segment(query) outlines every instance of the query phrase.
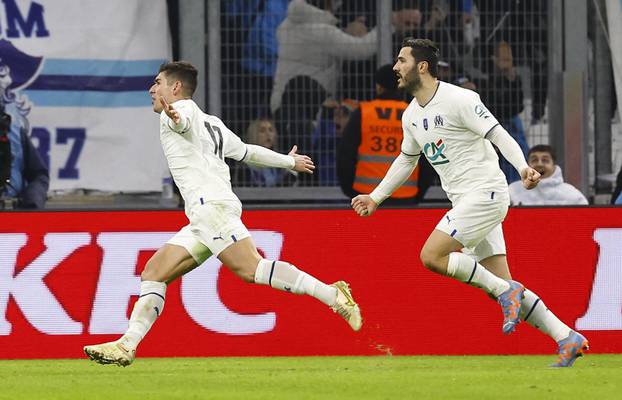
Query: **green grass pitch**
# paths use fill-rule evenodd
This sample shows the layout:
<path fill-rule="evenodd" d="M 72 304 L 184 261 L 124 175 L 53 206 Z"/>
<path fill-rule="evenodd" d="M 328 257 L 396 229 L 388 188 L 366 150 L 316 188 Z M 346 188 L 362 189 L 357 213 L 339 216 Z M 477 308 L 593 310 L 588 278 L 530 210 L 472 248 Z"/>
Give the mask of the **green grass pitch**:
<path fill-rule="evenodd" d="M 136 399 L 341 399 L 566 399 L 619 399 L 622 392 L 622 355 L 589 355 L 577 361 L 573 368 L 555 369 L 546 366 L 555 360 L 555 356 L 425 356 L 321 357 L 211 358 L 138 358 L 131 367 L 102 366 L 85 360 L 0 360 L 0 399 L 102 399 L 113 400 Z"/>

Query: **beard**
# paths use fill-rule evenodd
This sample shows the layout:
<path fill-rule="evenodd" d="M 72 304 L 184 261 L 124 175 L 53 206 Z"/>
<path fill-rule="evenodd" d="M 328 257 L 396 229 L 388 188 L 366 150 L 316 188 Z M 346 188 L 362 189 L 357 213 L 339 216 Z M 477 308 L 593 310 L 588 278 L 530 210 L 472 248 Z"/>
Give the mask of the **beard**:
<path fill-rule="evenodd" d="M 413 69 L 406 74 L 406 76 L 402 77 L 402 83 L 403 81 L 402 89 L 408 93 L 412 94 L 416 91 L 422 86 L 422 82 L 420 77 L 418 73 Z"/>

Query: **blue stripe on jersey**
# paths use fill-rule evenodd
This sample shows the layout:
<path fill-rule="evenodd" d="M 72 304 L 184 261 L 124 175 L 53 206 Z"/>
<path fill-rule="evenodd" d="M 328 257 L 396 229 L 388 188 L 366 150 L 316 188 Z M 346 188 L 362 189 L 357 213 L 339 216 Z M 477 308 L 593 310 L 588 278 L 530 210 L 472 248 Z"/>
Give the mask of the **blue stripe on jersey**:
<path fill-rule="evenodd" d="M 454 237 L 454 235 L 458 232 L 456 231 L 458 230 L 454 229 L 451 234 L 451 235 L 449 236 Z"/>

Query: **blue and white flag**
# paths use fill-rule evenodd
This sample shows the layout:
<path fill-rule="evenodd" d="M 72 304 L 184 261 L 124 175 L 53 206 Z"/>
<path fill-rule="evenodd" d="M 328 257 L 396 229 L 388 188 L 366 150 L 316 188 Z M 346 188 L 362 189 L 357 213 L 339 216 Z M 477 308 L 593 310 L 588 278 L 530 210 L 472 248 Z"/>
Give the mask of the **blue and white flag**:
<path fill-rule="evenodd" d="M 148 90 L 160 65 L 171 57 L 171 44 L 165 0 L 37 0 L 1 0 L 0 9 L 0 98 L 15 122 L 28 131 L 50 169 L 51 190 L 80 188 L 124 192 L 161 190 L 161 180 L 166 167 L 159 140 L 159 117 L 153 112 Z"/>

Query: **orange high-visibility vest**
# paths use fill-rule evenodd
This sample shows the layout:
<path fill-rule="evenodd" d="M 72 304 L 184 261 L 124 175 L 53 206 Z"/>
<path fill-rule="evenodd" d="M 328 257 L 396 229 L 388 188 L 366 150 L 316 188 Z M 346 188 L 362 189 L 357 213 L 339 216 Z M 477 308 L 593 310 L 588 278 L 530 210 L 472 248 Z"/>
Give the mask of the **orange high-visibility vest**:
<path fill-rule="evenodd" d="M 361 143 L 358 149 L 358 161 L 356 165 L 353 189 L 360 193 L 370 193 L 382 180 L 394 160 L 400 153 L 403 136 L 401 117 L 408 104 L 402 101 L 377 99 L 367 102 L 360 102 L 361 118 Z M 419 168 L 417 167 L 407 181 L 392 194 L 391 198 L 408 198 L 416 196 L 418 192 L 418 182 Z"/>

